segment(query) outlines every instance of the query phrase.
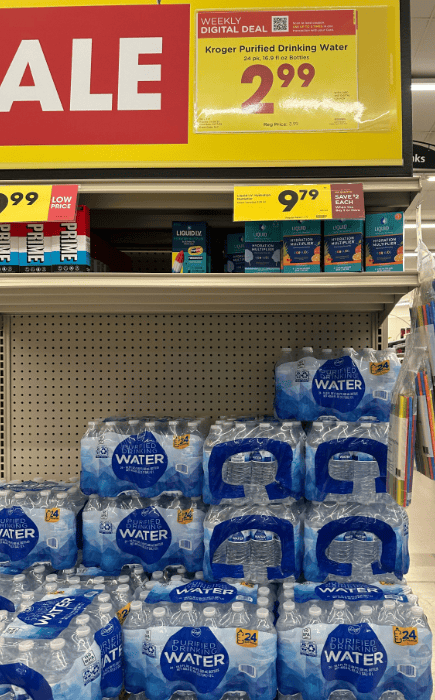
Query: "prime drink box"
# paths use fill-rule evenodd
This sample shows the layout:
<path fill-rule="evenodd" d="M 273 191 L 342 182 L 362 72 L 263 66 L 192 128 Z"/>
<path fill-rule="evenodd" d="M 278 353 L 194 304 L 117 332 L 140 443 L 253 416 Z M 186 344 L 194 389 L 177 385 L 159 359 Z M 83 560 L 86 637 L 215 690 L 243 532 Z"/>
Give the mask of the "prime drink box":
<path fill-rule="evenodd" d="M 77 212 L 75 222 L 67 223 L 61 222 L 57 223 L 57 228 L 52 236 L 51 269 L 54 272 L 87 272 L 91 270 L 90 216 L 88 207 L 84 206 L 79 206 Z"/>
<path fill-rule="evenodd" d="M 404 269 L 403 261 L 404 241 L 404 217 L 402 212 L 390 212 L 388 213 L 370 214 L 366 215 L 366 225 L 365 256 L 366 270 L 371 272 L 400 271 Z"/>
<path fill-rule="evenodd" d="M 364 220 L 326 220 L 324 223 L 324 272 L 362 272 L 362 250 L 364 230 Z"/>
<path fill-rule="evenodd" d="M 58 229 L 59 223 L 53 223 L 43 222 L 41 223 L 16 223 L 12 224 L 12 232 L 18 239 L 19 262 L 20 272 L 30 273 L 51 272 L 51 247 L 52 237 Z"/>
<path fill-rule="evenodd" d="M 0 224 L 0 273 L 15 272 L 19 272 L 19 256 L 18 243 L 19 239 L 17 235 L 14 235 L 14 225 L 9 223 Z"/>
<path fill-rule="evenodd" d="M 172 272 L 184 274 L 193 273 L 206 273 L 210 271 L 210 265 L 208 227 L 206 222 L 173 222 L 172 227 Z"/>
<path fill-rule="evenodd" d="M 283 241 L 281 272 L 285 273 L 312 273 L 321 271 L 321 221 L 302 221 L 294 220 L 296 221 L 285 221 L 281 222 Z"/>
<path fill-rule="evenodd" d="M 268 221 L 264 222 L 245 222 L 245 273 L 267 273 L 280 272 L 281 260 L 282 237 L 281 228 L 281 222 L 277 221 Z"/>

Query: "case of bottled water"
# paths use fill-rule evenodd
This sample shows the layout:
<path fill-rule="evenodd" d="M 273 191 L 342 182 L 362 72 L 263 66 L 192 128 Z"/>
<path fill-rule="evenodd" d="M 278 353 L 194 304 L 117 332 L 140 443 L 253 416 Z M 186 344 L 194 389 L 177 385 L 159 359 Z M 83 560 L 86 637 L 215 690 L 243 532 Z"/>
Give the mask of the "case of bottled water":
<path fill-rule="evenodd" d="M 431 663 L 432 649 L 432 634 L 421 607 L 398 599 L 360 599 L 352 601 L 331 595 L 328 600 L 309 601 L 301 604 L 288 600 L 280 605 L 279 618 L 276 627 L 278 635 L 277 680 L 281 698 L 301 694 L 304 700 L 399 700 L 430 700 L 432 692 Z"/>
<path fill-rule="evenodd" d="M 392 572 L 400 579 L 409 569 L 408 537 L 409 525 L 408 516 L 404 508 L 396 504 L 388 494 L 384 494 L 384 500 L 366 505 L 354 503 L 343 504 L 326 501 L 322 503 L 311 503 L 306 506 L 304 525 L 304 573 L 307 580 L 322 582 L 328 575 L 350 576 L 357 581 L 363 575 L 377 575 Z"/>
<path fill-rule="evenodd" d="M 136 492 L 127 492 L 115 498 L 102 498 L 97 495 L 91 496 L 83 512 L 83 563 L 87 566 L 98 566 L 107 572 L 118 573 L 125 564 L 137 563 L 143 565 L 146 571 L 153 572 L 172 564 L 184 565 L 188 571 L 201 570 L 204 550 L 203 539 L 203 523 L 205 515 L 205 508 L 200 498 L 187 498 L 178 492 L 167 492 L 154 499 L 141 498 Z"/>
<path fill-rule="evenodd" d="M 106 422 L 90 421 L 86 432 L 81 441 L 81 488 L 85 494 L 97 493 L 105 497 L 113 497 L 128 489 L 137 490 L 143 497 L 154 497 L 169 489 L 180 490 L 185 496 L 200 496 L 202 492 L 202 456 L 205 430 L 207 423 L 202 419 L 150 420 L 133 419 L 128 421 L 111 420 Z"/>
<path fill-rule="evenodd" d="M 117 697 L 122 689 L 123 681 L 121 625 L 116 614 L 116 598 L 102 592 L 101 587 L 95 589 L 74 585 L 68 586 L 67 580 L 47 583 L 48 575 L 43 585 L 33 593 L 33 599 L 22 597 L 22 604 L 19 610 L 7 624 L 1 623 L 2 631 L 0 638 L 0 692 L 9 693 L 16 698 L 33 698 L 37 700 L 87 700 Z"/>
<path fill-rule="evenodd" d="M 235 579 L 262 582 L 294 576 L 298 577 L 301 573 L 303 542 L 301 523 L 302 502 L 291 504 L 265 505 L 255 504 L 211 506 L 204 522 L 204 575 L 207 581 L 214 581 L 229 577 Z"/>
<path fill-rule="evenodd" d="M 272 615 L 268 609 L 252 605 L 248 606 L 240 601 L 227 605 L 201 605 L 191 602 L 154 606 L 152 612 L 139 600 L 132 603 L 129 617 L 123 627 L 126 690 L 134 693 L 145 692 L 146 697 L 156 700 L 168 700 L 172 697 L 187 697 L 199 700 L 219 700 L 232 696 L 236 692 L 251 700 L 273 700 L 276 694 L 276 648 L 277 638 Z"/>
<path fill-rule="evenodd" d="M 77 486 L 71 483 L 41 482 L 30 481 L 2 485 L 0 489 L 0 565 L 2 573 L 18 573 L 35 562 L 48 561 L 57 569 L 66 568 L 76 565 L 80 535 L 81 511 L 85 503 L 86 499 Z"/>
<path fill-rule="evenodd" d="M 322 415 L 332 415 L 344 420 L 355 421 L 362 416 L 371 415 L 384 422 L 389 420 L 392 391 L 400 369 L 400 360 L 393 350 L 375 350 L 368 348 L 358 351 L 349 347 L 336 352 L 328 348 L 315 352 L 311 347 L 305 347 L 300 350 L 284 349 L 275 369 L 275 414 L 280 420 L 294 419 L 306 421 L 315 421 Z"/>
<path fill-rule="evenodd" d="M 204 445 L 204 474 L 203 497 L 206 503 L 216 504 L 242 499 L 254 500 L 259 503 L 291 498 L 299 499 L 303 494 L 305 434 L 299 422 L 295 421 L 255 420 L 221 420 L 211 427 Z"/>
<path fill-rule="evenodd" d="M 386 488 L 386 476 L 389 424 L 373 422 L 371 418 L 363 418 L 356 422 L 344 422 L 331 417 L 323 417 L 323 420 L 313 422 L 307 434 L 305 454 L 306 464 L 305 493 L 306 498 L 312 501 L 325 501 L 369 503 L 384 499 Z"/>

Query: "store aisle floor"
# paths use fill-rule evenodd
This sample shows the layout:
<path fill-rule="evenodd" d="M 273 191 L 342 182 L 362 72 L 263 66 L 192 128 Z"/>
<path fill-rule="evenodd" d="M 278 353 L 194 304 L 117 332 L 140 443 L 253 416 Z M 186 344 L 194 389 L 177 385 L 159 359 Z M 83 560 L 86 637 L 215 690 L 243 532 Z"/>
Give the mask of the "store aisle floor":
<path fill-rule="evenodd" d="M 412 503 L 408 510 L 410 521 L 410 536 L 409 541 L 411 565 L 406 578 L 418 598 L 420 603 L 423 607 L 435 638 L 435 483 L 415 471 Z M 433 653 L 432 671 L 435 679 L 435 644 L 433 644 Z M 435 698 L 435 692 L 432 697 Z"/>

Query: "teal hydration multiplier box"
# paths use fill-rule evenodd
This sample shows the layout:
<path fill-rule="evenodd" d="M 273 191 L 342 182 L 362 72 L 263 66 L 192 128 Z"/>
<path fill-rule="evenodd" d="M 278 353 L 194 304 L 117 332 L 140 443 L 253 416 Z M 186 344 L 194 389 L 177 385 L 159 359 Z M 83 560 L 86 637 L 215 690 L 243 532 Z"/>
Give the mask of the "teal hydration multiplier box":
<path fill-rule="evenodd" d="M 324 272 L 362 272 L 362 249 L 364 230 L 364 224 L 363 220 L 329 220 L 324 222 Z"/>
<path fill-rule="evenodd" d="M 243 233 L 231 233 L 227 235 L 226 242 L 226 273 L 245 273 L 245 239 Z"/>
<path fill-rule="evenodd" d="M 321 222 L 308 220 L 306 221 L 297 220 L 293 221 L 286 221 L 281 224 L 283 239 L 282 262 L 281 271 L 284 273 L 309 273 L 321 271 Z"/>
<path fill-rule="evenodd" d="M 280 272 L 282 240 L 281 226 L 281 222 L 273 221 L 266 222 L 245 222 L 245 273 L 267 273 Z"/>
<path fill-rule="evenodd" d="M 206 222 L 172 222 L 172 272 L 184 274 L 191 273 L 206 273 L 210 271 L 210 264 L 208 251 L 209 247 L 208 245 L 209 241 Z"/>
<path fill-rule="evenodd" d="M 402 212 L 390 212 L 388 213 L 370 214 L 366 216 L 366 239 L 365 244 L 366 270 L 372 272 L 403 271 L 404 267 L 404 217 Z"/>

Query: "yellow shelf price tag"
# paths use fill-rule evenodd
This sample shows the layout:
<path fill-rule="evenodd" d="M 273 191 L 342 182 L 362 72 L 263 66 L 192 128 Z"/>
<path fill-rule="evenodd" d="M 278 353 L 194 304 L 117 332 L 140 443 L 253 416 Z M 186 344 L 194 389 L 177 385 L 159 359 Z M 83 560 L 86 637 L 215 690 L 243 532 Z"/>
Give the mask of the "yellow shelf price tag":
<path fill-rule="evenodd" d="M 261 221 L 339 219 L 364 219 L 364 200 L 362 184 L 346 184 L 301 184 L 276 185 L 234 186 L 234 221 Z"/>
<path fill-rule="evenodd" d="M 0 221 L 9 223 L 22 222 L 47 221 L 52 187 L 50 186 L 18 185 L 13 186 L 0 186 Z"/>
<path fill-rule="evenodd" d="M 70 222 L 75 220 L 78 191 L 78 185 L 28 185 L 4 186 L 0 185 L 0 223 L 39 222 L 65 221 Z"/>

